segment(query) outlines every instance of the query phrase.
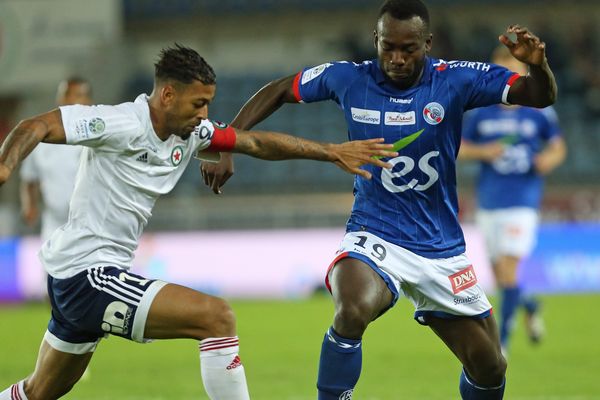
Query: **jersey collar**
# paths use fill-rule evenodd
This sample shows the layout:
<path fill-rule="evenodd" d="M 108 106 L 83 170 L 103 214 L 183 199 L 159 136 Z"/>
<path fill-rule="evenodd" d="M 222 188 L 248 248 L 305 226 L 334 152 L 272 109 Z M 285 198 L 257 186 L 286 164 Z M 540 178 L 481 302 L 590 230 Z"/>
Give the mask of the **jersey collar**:
<path fill-rule="evenodd" d="M 409 90 L 422 84 L 430 81 L 432 73 L 432 60 L 430 57 L 426 57 L 424 65 L 424 71 L 419 83 L 415 86 L 405 90 Z M 373 65 L 374 70 L 375 68 L 374 75 L 375 80 L 379 85 L 386 84 L 387 80 L 385 75 L 380 67 L 378 60 L 374 60 Z"/>

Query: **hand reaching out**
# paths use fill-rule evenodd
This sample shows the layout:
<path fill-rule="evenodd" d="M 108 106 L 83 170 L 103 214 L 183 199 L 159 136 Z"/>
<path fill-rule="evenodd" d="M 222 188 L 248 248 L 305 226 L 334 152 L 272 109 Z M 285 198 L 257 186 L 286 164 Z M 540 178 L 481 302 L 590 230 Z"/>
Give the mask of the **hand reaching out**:
<path fill-rule="evenodd" d="M 221 188 L 234 173 L 233 157 L 231 153 L 221 153 L 221 159 L 218 163 L 207 162 L 203 161 L 200 166 L 201 173 L 204 183 L 212 189 L 215 194 L 221 194 Z"/>
<path fill-rule="evenodd" d="M 539 66 L 543 64 L 546 58 L 545 53 L 545 43 L 540 40 L 540 39 L 526 28 L 518 25 L 512 25 L 507 28 L 505 33 L 499 36 L 499 41 L 506 46 L 514 57 L 525 64 Z M 516 42 L 513 42 L 507 35 L 510 34 L 516 34 Z"/>
<path fill-rule="evenodd" d="M 340 168 L 349 173 L 359 175 L 367 179 L 371 179 L 371 174 L 367 171 L 359 168 L 366 164 L 371 164 L 383 168 L 391 168 L 392 165 L 379 159 L 373 157 L 396 157 L 399 153 L 392 151 L 393 144 L 384 144 L 384 138 L 376 138 L 378 139 L 360 140 L 347 142 L 340 144 L 332 144 L 329 150 L 334 158 L 333 162 Z"/>

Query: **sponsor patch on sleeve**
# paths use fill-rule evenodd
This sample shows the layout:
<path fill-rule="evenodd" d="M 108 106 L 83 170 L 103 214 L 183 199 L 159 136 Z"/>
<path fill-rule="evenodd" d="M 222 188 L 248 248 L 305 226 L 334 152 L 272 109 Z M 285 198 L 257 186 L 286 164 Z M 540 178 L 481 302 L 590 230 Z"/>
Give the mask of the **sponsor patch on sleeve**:
<path fill-rule="evenodd" d="M 301 84 L 303 85 L 309 82 L 314 79 L 320 75 L 329 67 L 333 65 L 332 63 L 326 63 L 306 70 L 302 75 L 301 80 Z"/>

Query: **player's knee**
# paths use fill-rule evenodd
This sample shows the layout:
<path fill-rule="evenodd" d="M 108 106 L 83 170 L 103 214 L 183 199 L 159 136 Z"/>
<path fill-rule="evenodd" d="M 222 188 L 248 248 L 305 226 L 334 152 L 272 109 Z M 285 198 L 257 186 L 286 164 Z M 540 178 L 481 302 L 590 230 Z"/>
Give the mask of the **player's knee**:
<path fill-rule="evenodd" d="M 370 304 L 363 302 L 357 302 L 350 304 L 344 304 L 336 310 L 334 324 L 337 333 L 344 337 L 361 337 L 371 320 L 372 320 L 373 308 Z"/>
<path fill-rule="evenodd" d="M 211 307 L 211 311 L 208 323 L 206 326 L 204 334 L 198 339 L 203 339 L 207 337 L 214 337 L 235 336 L 236 332 L 236 321 L 234 312 L 228 303 L 222 299 L 215 299 Z"/>
<path fill-rule="evenodd" d="M 472 377 L 477 383 L 485 385 L 497 385 L 503 381 L 507 367 L 507 362 L 500 352 L 497 352 L 492 355 L 488 354 L 474 354 L 469 358 L 467 368 Z"/>

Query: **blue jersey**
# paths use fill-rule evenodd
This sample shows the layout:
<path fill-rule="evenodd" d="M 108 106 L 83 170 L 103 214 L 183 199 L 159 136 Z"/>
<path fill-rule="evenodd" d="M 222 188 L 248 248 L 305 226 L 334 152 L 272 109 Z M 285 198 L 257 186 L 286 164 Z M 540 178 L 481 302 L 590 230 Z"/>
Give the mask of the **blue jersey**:
<path fill-rule="evenodd" d="M 457 219 L 458 209 L 455 165 L 461 137 L 462 115 L 467 109 L 505 102 L 509 87 L 519 75 L 497 65 L 476 62 L 456 61 L 449 62 L 427 58 L 419 84 L 403 91 L 387 81 L 376 60 L 361 63 L 336 62 L 305 69 L 296 76 L 293 88 L 298 101 L 311 102 L 331 99 L 343 109 L 348 127 L 348 135 L 351 141 L 383 137 L 387 143 L 394 143 L 400 155 L 388 161 L 395 166 L 390 170 L 369 165 L 365 167 L 374 177 L 370 180 L 357 176 L 354 185 L 355 202 L 347 227 L 348 231 L 367 231 L 420 255 L 431 258 L 445 258 L 463 253 L 465 248 L 463 233 Z"/>
<path fill-rule="evenodd" d="M 477 186 L 477 191 L 479 206 L 485 209 L 494 209 L 512 207 L 525 207 L 538 208 L 542 197 L 543 185 L 542 177 L 536 173 L 533 162 L 534 158 L 543 148 L 546 142 L 560 136 L 560 131 L 556 114 L 552 108 L 540 109 L 525 107 L 506 107 L 498 105 L 473 110 L 466 119 L 463 134 L 464 139 L 477 144 L 482 144 L 497 141 L 503 142 L 506 147 L 503 155 L 492 163 L 486 162 L 481 162 Z"/>

